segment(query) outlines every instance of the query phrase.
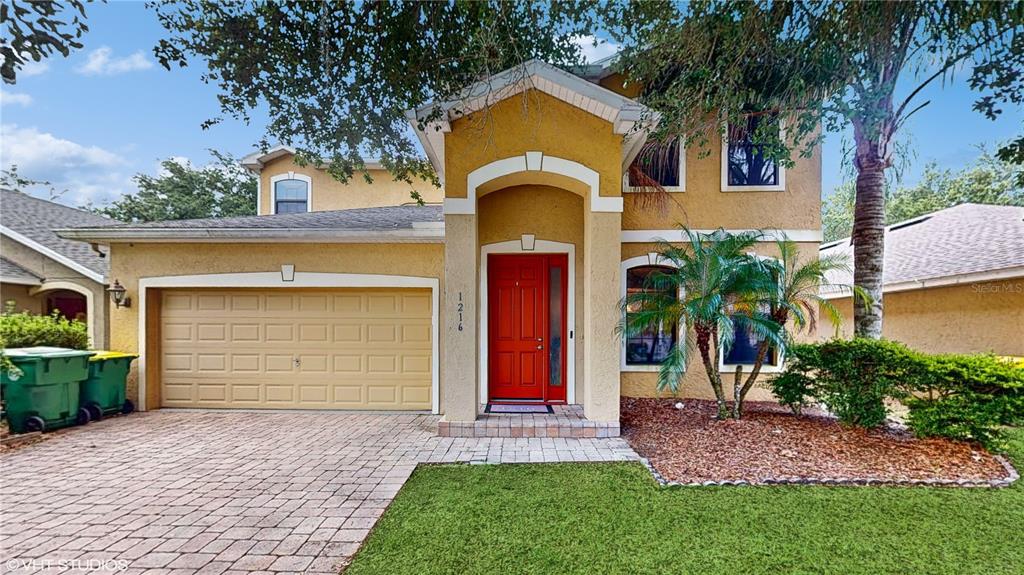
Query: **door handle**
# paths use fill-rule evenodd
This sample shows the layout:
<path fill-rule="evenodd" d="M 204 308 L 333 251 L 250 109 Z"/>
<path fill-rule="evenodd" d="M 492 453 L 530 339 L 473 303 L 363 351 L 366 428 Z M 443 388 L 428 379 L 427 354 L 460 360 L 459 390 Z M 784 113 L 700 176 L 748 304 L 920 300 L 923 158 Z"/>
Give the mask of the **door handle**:
<path fill-rule="evenodd" d="M 538 345 L 536 349 L 539 350 L 543 350 L 543 345 Z"/>

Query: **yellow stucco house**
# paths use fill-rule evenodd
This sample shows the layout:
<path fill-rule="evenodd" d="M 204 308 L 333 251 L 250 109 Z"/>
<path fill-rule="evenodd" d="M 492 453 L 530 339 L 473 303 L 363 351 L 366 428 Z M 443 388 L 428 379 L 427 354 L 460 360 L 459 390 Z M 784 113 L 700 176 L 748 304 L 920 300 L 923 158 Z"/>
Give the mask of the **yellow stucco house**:
<path fill-rule="evenodd" d="M 888 226 L 886 230 L 883 294 L 884 312 L 883 337 L 905 343 L 910 347 L 928 353 L 992 353 L 1005 356 L 1024 356 L 1024 207 L 962 204 Z M 853 306 L 849 291 L 833 288 L 824 294 L 845 316 L 839 335 L 851 338 Z M 852 254 L 850 238 L 821 245 L 821 255 Z M 835 273 L 829 280 L 840 285 L 852 285 L 852 273 Z M 821 325 L 821 336 L 835 336 L 832 327 Z"/>
<path fill-rule="evenodd" d="M 657 238 L 679 238 L 678 224 L 701 230 L 773 229 L 799 242 L 807 257 L 815 257 L 820 243 L 820 157 L 815 153 L 787 169 L 767 161 L 750 162 L 757 149 L 739 136 L 704 154 L 671 143 L 666 149 L 673 159 L 651 176 L 672 193 L 667 208 L 647 208 L 628 174 L 647 138 L 643 119 L 654 117 L 624 89 L 620 78 L 598 65 L 577 76 L 537 60 L 468 88 L 460 102 L 434 104 L 409 113 L 410 121 L 444 188 L 424 182 L 416 186 L 427 205 L 413 205 L 408 184 L 394 182 L 377 164 L 368 164 L 375 182 L 341 184 L 317 168 L 295 165 L 291 149 L 278 147 L 243 160 L 260 177 L 258 216 L 67 230 L 66 236 L 111 246 L 111 276 L 126 287 L 134 305 L 112 310 L 111 341 L 115 349 L 142 352 L 130 389 L 143 409 L 170 407 L 422 410 L 443 414 L 441 432 L 472 434 L 491 404 L 556 405 L 556 416 L 576 417 L 600 435 L 617 435 L 620 395 L 654 395 L 657 366 L 678 328 L 673 326 L 623 342 L 615 335 L 619 300 L 658 263 L 652 253 Z M 711 393 L 702 370 L 690 368 L 683 395 L 707 397 Z M 443 118 L 419 130 L 416 126 L 437 105 Z M 770 257 L 774 246 L 766 241 L 758 250 Z"/>

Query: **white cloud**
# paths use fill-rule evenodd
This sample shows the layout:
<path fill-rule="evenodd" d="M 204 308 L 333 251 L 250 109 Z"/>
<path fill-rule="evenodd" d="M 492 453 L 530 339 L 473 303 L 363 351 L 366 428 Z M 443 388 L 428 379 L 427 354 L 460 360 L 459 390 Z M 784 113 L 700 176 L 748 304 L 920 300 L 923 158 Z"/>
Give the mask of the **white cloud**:
<path fill-rule="evenodd" d="M 144 52 L 140 50 L 126 57 L 113 57 L 113 50 L 109 47 L 104 46 L 90 51 L 85 62 L 76 68 L 76 72 L 83 75 L 116 75 L 134 71 L 144 70 L 153 67 L 153 62 L 147 58 Z"/>
<path fill-rule="evenodd" d="M 32 101 L 32 97 L 29 94 L 10 92 L 0 89 L 0 106 L 17 105 L 23 106 L 23 107 L 31 105 Z"/>
<path fill-rule="evenodd" d="M 12 164 L 17 165 L 20 177 L 49 181 L 58 191 L 67 190 L 58 200 L 74 207 L 90 202 L 103 204 L 135 189 L 127 160 L 120 155 L 97 146 L 89 146 L 58 137 L 31 127 L 25 128 L 12 124 L 2 124 L 0 128 L 0 164 L 5 170 Z M 26 191 L 45 198 L 49 196 L 49 188 L 37 187 Z"/>
<path fill-rule="evenodd" d="M 43 74 L 49 70 L 49 63 L 42 61 L 38 62 L 32 61 L 28 61 L 17 74 L 20 76 L 35 76 Z"/>
<path fill-rule="evenodd" d="M 603 39 L 597 38 L 595 46 L 595 37 L 591 35 L 585 36 L 577 36 L 572 40 L 579 46 L 586 61 L 591 63 L 612 55 L 619 51 L 620 46 Z"/>
<path fill-rule="evenodd" d="M 167 159 L 183 167 L 189 168 L 192 167 L 191 160 L 185 156 L 172 156 Z M 163 162 L 158 162 L 155 169 L 158 177 L 162 177 L 170 175 L 170 172 L 163 167 Z"/>

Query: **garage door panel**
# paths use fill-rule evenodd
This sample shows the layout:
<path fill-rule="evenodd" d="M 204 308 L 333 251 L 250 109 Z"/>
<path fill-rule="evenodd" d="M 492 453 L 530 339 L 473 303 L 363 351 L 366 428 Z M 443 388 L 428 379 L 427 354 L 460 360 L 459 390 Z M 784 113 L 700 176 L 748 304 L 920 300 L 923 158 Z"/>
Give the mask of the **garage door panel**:
<path fill-rule="evenodd" d="M 393 409 L 431 409 L 432 361 L 431 298 L 428 290 L 387 290 L 343 289 L 335 290 L 205 290 L 164 292 L 161 324 L 163 405 L 186 407 Z"/>

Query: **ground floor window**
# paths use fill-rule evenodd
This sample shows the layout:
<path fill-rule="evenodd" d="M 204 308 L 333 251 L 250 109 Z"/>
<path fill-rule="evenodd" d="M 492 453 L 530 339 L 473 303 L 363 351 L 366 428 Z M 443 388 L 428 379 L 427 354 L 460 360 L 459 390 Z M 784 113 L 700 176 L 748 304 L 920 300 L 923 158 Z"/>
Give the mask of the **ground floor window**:
<path fill-rule="evenodd" d="M 726 365 L 752 365 L 756 362 L 760 340 L 750 327 L 733 318 L 734 342 L 723 360 Z M 774 365 L 778 364 L 777 351 L 774 346 L 770 346 L 764 362 L 765 365 Z"/>
<path fill-rule="evenodd" d="M 642 332 L 626 338 L 626 365 L 634 366 L 653 365 L 660 365 L 668 356 L 670 351 L 676 344 L 679 330 L 677 324 L 668 325 L 661 324 L 649 326 Z M 651 287 L 649 280 L 650 276 L 655 273 L 664 273 L 672 269 L 659 266 L 644 266 L 631 268 L 626 271 L 626 294 L 649 293 L 656 289 Z M 626 309 L 627 323 L 639 311 L 635 304 L 633 309 Z M 666 291 L 666 295 L 677 296 L 673 293 L 669 295 Z"/>

